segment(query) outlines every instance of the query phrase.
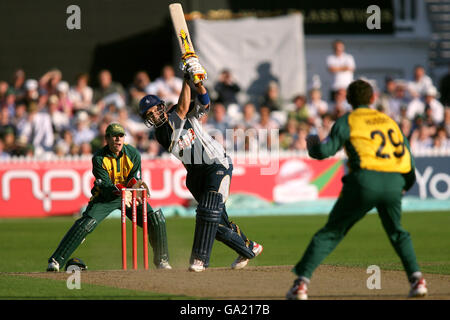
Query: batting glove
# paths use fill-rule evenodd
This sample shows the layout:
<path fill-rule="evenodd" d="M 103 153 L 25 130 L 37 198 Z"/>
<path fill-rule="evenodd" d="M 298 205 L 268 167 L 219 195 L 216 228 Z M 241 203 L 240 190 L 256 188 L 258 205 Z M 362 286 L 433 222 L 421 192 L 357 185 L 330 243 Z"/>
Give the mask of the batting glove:
<path fill-rule="evenodd" d="M 180 64 L 179 68 L 180 66 L 181 71 L 186 72 L 187 72 L 188 64 L 191 63 L 195 63 L 193 62 L 199 63 L 198 56 L 194 54 L 187 54 L 189 55 L 184 55 L 181 60 Z"/>
<path fill-rule="evenodd" d="M 182 61 L 182 71 L 183 71 L 188 74 L 195 84 L 197 84 L 207 79 L 207 73 L 204 67 L 200 64 L 197 56 L 193 55 Z"/>

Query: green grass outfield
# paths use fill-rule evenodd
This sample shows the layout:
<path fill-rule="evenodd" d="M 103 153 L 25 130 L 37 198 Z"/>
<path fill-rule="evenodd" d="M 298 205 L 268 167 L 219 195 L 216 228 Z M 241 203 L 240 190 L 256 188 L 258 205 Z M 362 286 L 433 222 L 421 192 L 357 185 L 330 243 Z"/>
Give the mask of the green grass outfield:
<path fill-rule="evenodd" d="M 55 298 L 70 299 L 167 299 L 180 297 L 91 285 L 87 285 L 81 290 L 68 290 L 62 281 L 37 279 L 7 274 L 13 272 L 43 272 L 47 265 L 47 259 L 52 253 L 65 233 L 76 219 L 71 217 L 40 219 L 0 219 L 0 299 L 51 299 Z M 264 245 L 264 253 L 251 263 L 255 266 L 293 265 L 299 260 L 311 237 L 326 221 L 327 215 L 312 215 L 308 216 L 286 216 L 240 217 L 233 219 L 249 237 Z M 333 253 L 324 262 L 325 264 L 366 268 L 370 265 L 379 265 L 381 269 L 402 270 L 399 259 L 392 248 L 376 214 L 369 214 L 361 221 L 355 225 Z M 449 234 L 450 212 L 416 212 L 404 214 L 402 220 L 404 228 L 410 232 L 422 271 L 429 273 L 450 274 L 450 238 Z M 73 255 L 82 259 L 86 262 L 90 270 L 120 270 L 121 264 L 120 220 L 116 219 L 107 219 L 102 222 Z M 167 224 L 171 264 L 176 268 L 187 268 L 193 237 L 195 218 L 167 218 Z M 237 255 L 220 242 L 215 242 L 210 267 L 228 267 Z M 142 236 L 140 232 L 138 236 L 139 268 L 142 268 L 141 254 Z M 131 235 L 130 222 L 127 234 Z M 130 239 L 128 253 L 131 253 Z"/>

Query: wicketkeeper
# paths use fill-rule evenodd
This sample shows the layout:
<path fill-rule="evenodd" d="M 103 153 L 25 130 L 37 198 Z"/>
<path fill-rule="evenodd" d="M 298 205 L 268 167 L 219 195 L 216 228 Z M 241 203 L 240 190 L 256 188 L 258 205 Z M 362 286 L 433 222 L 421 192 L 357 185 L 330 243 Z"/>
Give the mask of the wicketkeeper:
<path fill-rule="evenodd" d="M 208 266 L 214 240 L 217 239 L 238 253 L 238 257 L 232 264 L 232 269 L 240 269 L 245 267 L 249 261 L 261 253 L 263 249 L 261 245 L 247 238 L 240 228 L 229 220 L 225 207 L 225 203 L 228 196 L 233 167 L 231 159 L 227 156 L 222 145 L 211 137 L 203 128 L 199 120 L 209 110 L 210 100 L 206 89 L 202 83 L 206 78 L 206 72 L 195 55 L 191 55 L 182 62 L 182 69 L 185 73 L 182 90 L 177 104 L 168 111 L 165 104 L 159 97 L 152 95 L 145 96 L 140 102 L 140 114 L 145 124 L 151 127 L 155 126 L 155 135 L 158 142 L 169 152 L 182 161 L 187 171 L 186 186 L 198 202 L 194 238 L 191 254 L 189 271 L 203 272 Z M 191 103 L 191 89 L 189 85 L 190 78 L 194 82 L 197 93 L 195 101 Z"/>
<path fill-rule="evenodd" d="M 113 211 L 121 208 L 121 189 L 126 188 L 146 188 L 148 193 L 148 187 L 141 179 L 141 157 L 138 151 L 133 146 L 124 143 L 125 130 L 119 123 L 111 123 L 106 130 L 106 146 L 94 154 L 92 159 L 93 167 L 93 174 L 96 180 L 91 191 L 92 195 L 88 205 L 81 218 L 76 221 L 63 238 L 59 245 L 48 261 L 47 271 L 59 271 L 65 264 L 70 256 L 93 230 Z M 141 192 L 137 192 L 137 224 L 142 228 L 142 205 L 147 205 L 147 209 L 149 241 L 154 253 L 153 262 L 158 269 L 170 269 L 165 219 L 161 210 L 154 211 L 148 203 L 142 204 Z M 131 221 L 132 215 L 132 195 L 130 191 L 126 191 L 126 215 Z"/>
<path fill-rule="evenodd" d="M 314 271 L 320 264 L 335 248 L 355 223 L 364 217 L 372 208 L 376 208 L 384 229 L 404 268 L 411 287 L 409 297 L 419 297 L 427 294 L 426 283 L 419 268 L 410 235 L 401 225 L 401 201 L 403 193 L 411 188 L 415 181 L 415 173 L 414 160 L 407 140 L 394 120 L 385 114 L 367 107 L 374 102 L 373 90 L 370 84 L 362 80 L 351 82 L 347 90 L 347 99 L 354 110 L 337 119 L 328 137 L 322 143 L 317 135 L 310 135 L 307 139 L 307 146 L 310 157 L 320 160 L 332 156 L 343 147 L 347 153 L 349 172 L 342 178 L 343 184 L 341 193 L 330 214 L 326 225 L 314 235 L 302 258 L 294 267 L 293 271 L 298 277 L 286 296 L 289 299 L 307 300 L 307 287 Z"/>

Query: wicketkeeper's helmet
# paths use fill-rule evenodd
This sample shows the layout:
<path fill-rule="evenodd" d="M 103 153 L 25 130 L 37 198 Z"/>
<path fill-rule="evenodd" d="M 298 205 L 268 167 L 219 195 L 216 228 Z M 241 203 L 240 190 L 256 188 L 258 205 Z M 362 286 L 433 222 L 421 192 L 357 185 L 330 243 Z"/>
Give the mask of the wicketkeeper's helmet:
<path fill-rule="evenodd" d="M 70 266 L 75 266 L 79 268 L 81 272 L 82 271 L 87 270 L 88 268 L 84 262 L 79 258 L 72 258 L 66 263 L 65 268 L 66 272 L 68 270 Z"/>

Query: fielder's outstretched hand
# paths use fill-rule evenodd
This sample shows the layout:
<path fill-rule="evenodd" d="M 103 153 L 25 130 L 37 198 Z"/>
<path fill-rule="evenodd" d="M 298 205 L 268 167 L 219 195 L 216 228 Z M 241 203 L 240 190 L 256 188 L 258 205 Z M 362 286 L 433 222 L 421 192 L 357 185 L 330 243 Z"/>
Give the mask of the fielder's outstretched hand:
<path fill-rule="evenodd" d="M 318 135 L 311 134 L 306 137 L 307 149 L 309 150 L 314 146 L 320 144 L 320 139 Z"/>

